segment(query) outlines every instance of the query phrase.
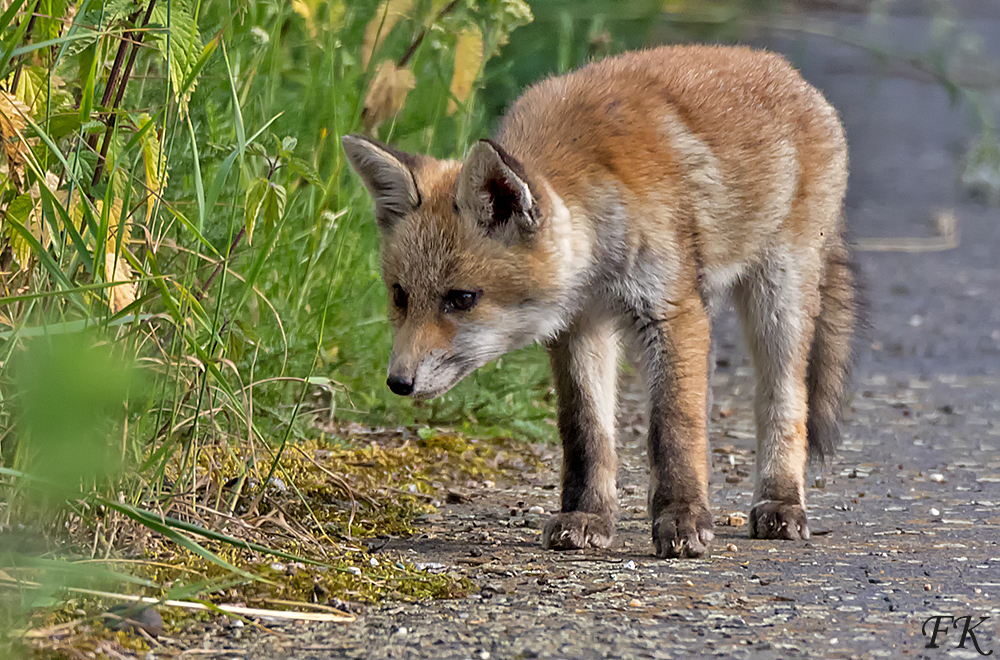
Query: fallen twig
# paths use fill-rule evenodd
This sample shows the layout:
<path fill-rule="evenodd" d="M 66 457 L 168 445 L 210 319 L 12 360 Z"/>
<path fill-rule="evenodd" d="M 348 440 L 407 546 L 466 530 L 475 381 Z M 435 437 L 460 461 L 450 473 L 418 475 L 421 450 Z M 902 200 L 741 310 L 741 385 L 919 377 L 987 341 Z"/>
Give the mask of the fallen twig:
<path fill-rule="evenodd" d="M 79 594 L 161 606 L 204 611 L 220 611 L 241 616 L 319 622 L 333 622 L 348 623 L 356 621 L 355 615 L 338 611 L 336 613 L 323 611 L 301 612 L 255 608 L 223 604 L 211 605 L 193 601 L 162 599 L 71 587 L 66 587 L 67 591 Z M 0 586 L 23 586 L 28 583 L 21 581 L 9 582 L 0 580 Z M 44 632 L 51 632 L 51 628 L 40 631 L 29 631 L 25 636 L 36 636 Z M 301 606 L 314 607 L 316 604 L 296 603 Z"/>
<path fill-rule="evenodd" d="M 854 251 L 865 252 L 905 252 L 909 253 L 932 252 L 949 250 L 958 247 L 959 243 L 957 228 L 957 222 L 953 209 L 938 210 L 934 217 L 937 236 L 928 238 L 910 238 L 906 237 L 892 238 L 865 238 L 855 240 Z"/>

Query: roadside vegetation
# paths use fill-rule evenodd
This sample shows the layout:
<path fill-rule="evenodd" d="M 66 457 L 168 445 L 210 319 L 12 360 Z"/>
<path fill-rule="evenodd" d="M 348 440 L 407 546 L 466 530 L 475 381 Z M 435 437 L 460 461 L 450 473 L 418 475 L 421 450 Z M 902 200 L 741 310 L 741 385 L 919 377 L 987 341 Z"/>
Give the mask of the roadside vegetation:
<path fill-rule="evenodd" d="M 420 404 L 391 396 L 383 384 L 390 339 L 378 262 L 378 238 L 365 192 L 342 158 L 340 136 L 362 131 L 409 150 L 454 157 L 484 133 L 525 84 L 600 56 L 658 41 L 736 40 L 749 29 L 776 21 L 783 2 L 452 0 L 84 0 L 1 0 L 0 5 L 0 580 L 0 653 L 99 651 L 144 649 L 148 640 L 112 632 L 120 618 L 105 615 L 119 594 L 214 603 L 236 600 L 279 609 L 305 604 L 333 616 L 351 616 L 343 602 L 457 596 L 470 588 L 458 576 L 428 574 L 398 558 L 374 558 L 375 537 L 403 534 L 452 492 L 531 468 L 537 458 L 528 443 L 554 439 L 553 399 L 544 351 L 531 348 L 486 366 L 442 399 Z M 946 59 L 914 63 L 974 107 L 983 136 L 970 157 L 969 181 L 998 195 L 996 128 L 986 94 L 955 81 Z M 962 37 L 942 23 L 942 53 Z M 862 43 L 889 60 L 906 57 Z M 976 44 L 962 41 L 970 59 Z"/>

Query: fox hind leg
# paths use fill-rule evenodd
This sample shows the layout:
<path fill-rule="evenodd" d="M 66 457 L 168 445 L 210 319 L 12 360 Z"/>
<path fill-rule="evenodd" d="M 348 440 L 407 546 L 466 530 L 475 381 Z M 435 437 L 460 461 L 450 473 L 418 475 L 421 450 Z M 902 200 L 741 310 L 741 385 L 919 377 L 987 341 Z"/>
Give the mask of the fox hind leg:
<path fill-rule="evenodd" d="M 617 468 L 615 419 L 618 359 L 618 337 L 613 323 L 606 319 L 582 319 L 550 344 L 549 350 L 558 401 L 558 424 L 563 446 L 562 501 L 561 512 L 550 518 L 543 531 L 542 546 L 547 549 L 573 549 L 589 547 L 609 547 L 615 540 L 615 519 L 618 513 L 616 479 Z"/>
<path fill-rule="evenodd" d="M 806 373 L 814 329 L 814 319 L 819 309 L 819 289 L 820 263 L 804 263 L 800 256 L 795 262 L 786 255 L 773 254 L 743 276 L 734 289 L 736 306 L 742 320 L 756 375 L 755 412 L 757 431 L 756 482 L 749 522 L 750 536 L 756 538 L 808 539 L 810 534 L 806 516 L 804 483 L 807 459 L 807 417 L 808 413 Z"/>

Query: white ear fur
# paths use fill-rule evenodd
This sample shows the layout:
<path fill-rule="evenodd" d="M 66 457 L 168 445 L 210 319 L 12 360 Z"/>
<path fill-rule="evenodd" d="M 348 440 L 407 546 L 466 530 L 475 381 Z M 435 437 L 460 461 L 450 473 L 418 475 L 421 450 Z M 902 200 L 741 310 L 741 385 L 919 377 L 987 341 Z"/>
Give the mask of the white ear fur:
<path fill-rule="evenodd" d="M 458 179 L 456 200 L 460 208 L 472 214 L 487 233 L 509 242 L 516 240 L 523 233 L 532 233 L 537 229 L 536 204 L 520 164 L 497 145 L 487 140 L 481 140 L 474 145 L 466 159 Z"/>
<path fill-rule="evenodd" d="M 404 154 L 363 136 L 347 135 L 342 138 L 342 144 L 351 165 L 361 178 L 374 201 L 376 219 L 381 229 L 388 230 L 400 219 L 415 210 L 420 204 L 420 196 L 411 166 L 414 159 L 408 154 Z"/>

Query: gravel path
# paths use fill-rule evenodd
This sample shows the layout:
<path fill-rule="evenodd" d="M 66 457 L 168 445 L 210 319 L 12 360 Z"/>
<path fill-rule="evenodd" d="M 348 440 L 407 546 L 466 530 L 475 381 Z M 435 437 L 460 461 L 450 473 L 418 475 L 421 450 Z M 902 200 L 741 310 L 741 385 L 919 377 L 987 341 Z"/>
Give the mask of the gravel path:
<path fill-rule="evenodd" d="M 710 558 L 702 560 L 661 560 L 651 557 L 650 528 L 645 512 L 646 466 L 641 392 L 630 382 L 622 392 L 620 450 L 621 546 L 611 551 L 544 553 L 538 543 L 544 514 L 558 508 L 558 454 L 547 460 L 551 469 L 520 485 L 477 490 L 472 503 L 450 507 L 417 538 L 397 541 L 388 547 L 432 566 L 456 567 L 482 589 L 466 600 L 374 607 L 352 625 L 318 628 L 285 628 L 288 638 L 262 637 L 250 657 L 329 658 L 682 658 L 700 654 L 727 658 L 854 657 L 979 657 L 970 639 L 957 651 L 962 625 L 939 638 L 940 649 L 928 649 L 920 627 L 933 615 L 993 617 L 974 630 L 983 652 L 1000 648 L 1000 335 L 995 301 L 1000 284 L 1000 228 L 996 214 L 970 208 L 963 211 L 963 244 L 955 251 L 925 255 L 862 255 L 862 270 L 870 282 L 874 350 L 866 349 L 847 415 L 845 441 L 832 465 L 812 471 L 808 496 L 814 538 L 807 542 L 749 540 L 744 522 L 752 491 L 753 433 L 750 404 L 753 376 L 730 313 L 719 322 L 720 350 L 711 438 L 713 465 L 712 501 L 717 517 L 716 538 Z"/>
<path fill-rule="evenodd" d="M 752 491 L 753 433 L 750 404 L 753 376 L 730 313 L 719 323 L 720 349 L 711 437 L 716 538 L 710 558 L 702 560 L 660 560 L 651 556 L 650 525 L 645 512 L 646 475 L 641 394 L 631 382 L 622 393 L 620 449 L 621 546 L 611 551 L 543 552 L 538 543 L 545 514 L 558 508 L 558 454 L 548 459 L 549 468 L 522 484 L 477 490 L 471 503 L 451 506 L 417 538 L 396 541 L 387 548 L 404 552 L 416 561 L 460 571 L 479 585 L 481 593 L 462 600 L 375 607 L 350 626 L 282 629 L 289 637 L 259 637 L 249 658 L 681 658 L 704 655 L 728 658 L 979 657 L 969 637 L 959 650 L 962 624 L 937 639 L 942 647 L 928 650 L 920 627 L 933 615 L 992 617 L 973 631 L 983 651 L 1000 648 L 1000 337 L 984 334 L 984 314 L 999 329 L 995 301 L 1000 277 L 996 258 L 1000 245 L 997 215 L 968 209 L 963 215 L 963 245 L 953 252 L 918 256 L 863 255 L 862 267 L 869 280 L 874 321 L 870 342 L 883 348 L 865 351 L 847 416 L 845 440 L 838 457 L 825 468 L 812 470 L 808 497 L 814 538 L 807 542 L 749 540 L 744 522 Z"/>
<path fill-rule="evenodd" d="M 711 500 L 718 520 L 711 557 L 701 560 L 661 560 L 651 557 L 650 526 L 645 513 L 646 475 L 641 394 L 628 382 L 621 396 L 620 546 L 610 551 L 542 552 L 538 540 L 545 514 L 558 509 L 558 451 L 548 461 L 549 468 L 520 484 L 477 490 L 471 503 L 451 506 L 418 537 L 389 545 L 414 560 L 463 572 L 481 588 L 480 593 L 462 600 L 373 607 L 351 625 L 282 628 L 285 635 L 204 640 L 208 648 L 230 647 L 254 658 L 680 658 L 702 655 L 730 658 L 783 658 L 980 657 L 970 636 L 961 648 L 963 620 L 938 637 L 939 648 L 929 648 L 920 628 L 933 615 L 991 617 L 973 631 L 982 652 L 1000 651 L 1000 314 L 1000 212 L 963 201 L 955 186 L 960 170 L 955 144 L 966 140 L 961 116 L 938 86 L 901 76 L 874 85 L 870 65 L 860 54 L 832 43 L 811 42 L 804 68 L 842 110 L 853 150 L 849 217 L 855 237 L 929 236 L 928 222 L 935 207 L 954 206 L 962 242 L 956 250 L 927 253 L 862 253 L 859 260 L 869 302 L 870 331 L 859 347 L 861 356 L 839 457 L 808 477 L 812 540 L 805 542 L 749 540 L 744 522 L 752 491 L 753 431 L 751 415 L 752 373 L 731 311 L 717 322 L 719 368 L 714 383 L 716 404 L 710 429 L 713 469 Z M 890 20 L 883 28 L 901 38 L 926 32 L 926 21 L 908 16 Z M 1000 17 L 987 14 L 975 26 L 1000 45 Z"/>

